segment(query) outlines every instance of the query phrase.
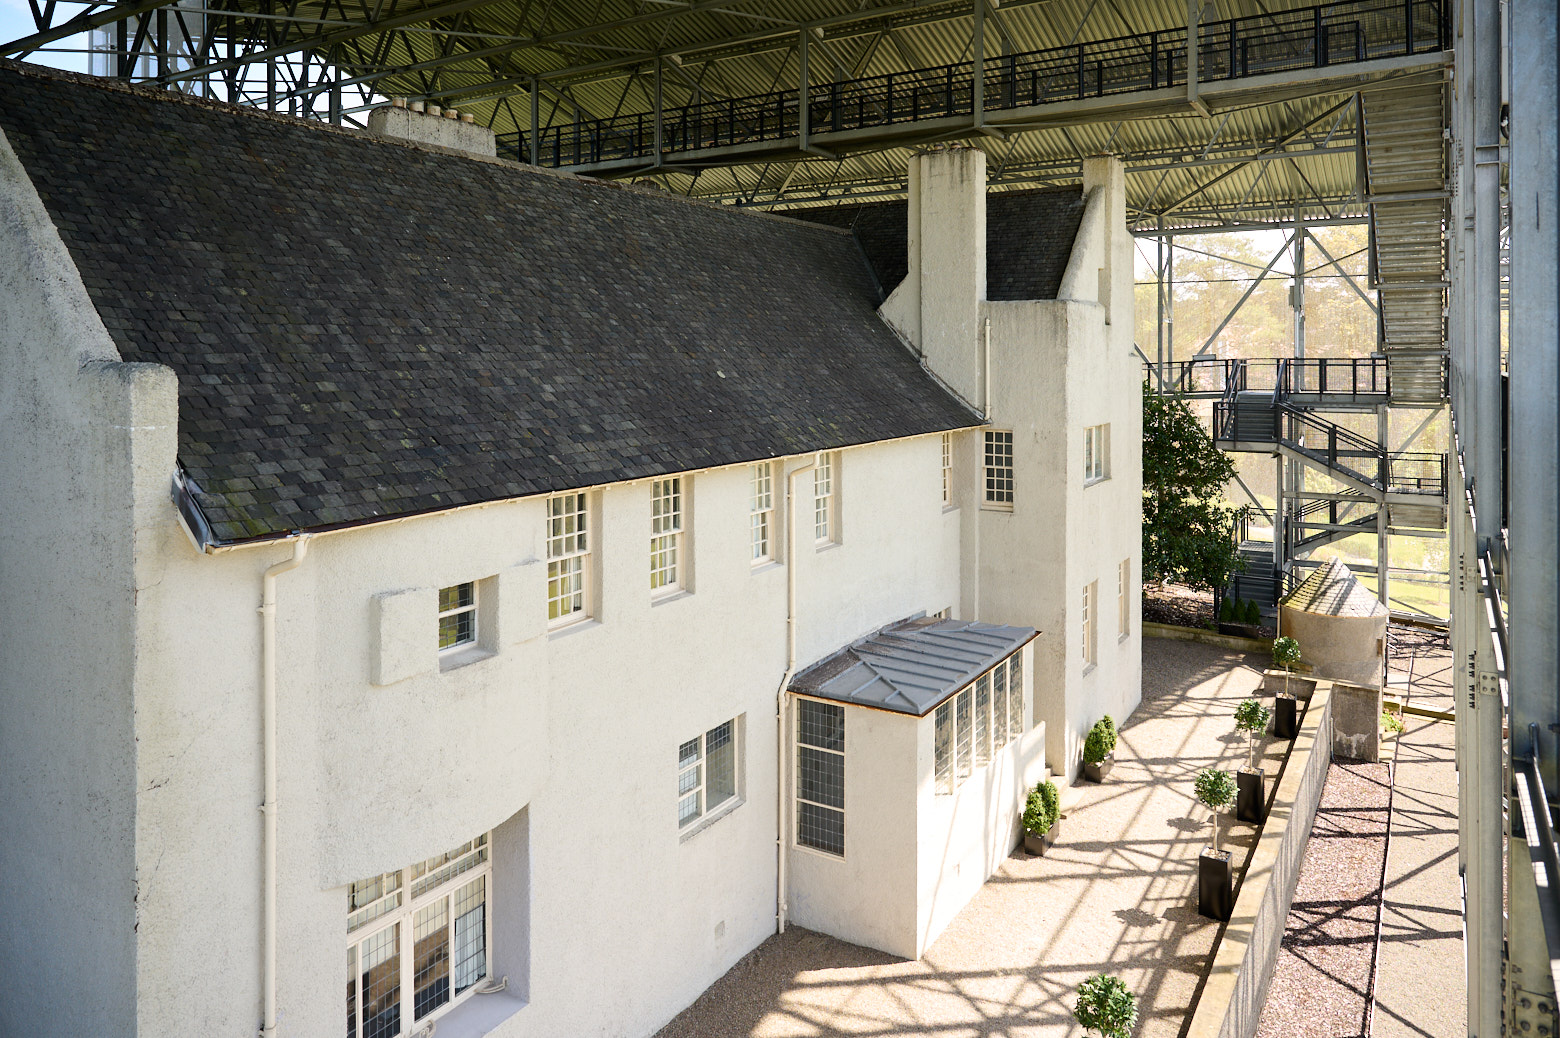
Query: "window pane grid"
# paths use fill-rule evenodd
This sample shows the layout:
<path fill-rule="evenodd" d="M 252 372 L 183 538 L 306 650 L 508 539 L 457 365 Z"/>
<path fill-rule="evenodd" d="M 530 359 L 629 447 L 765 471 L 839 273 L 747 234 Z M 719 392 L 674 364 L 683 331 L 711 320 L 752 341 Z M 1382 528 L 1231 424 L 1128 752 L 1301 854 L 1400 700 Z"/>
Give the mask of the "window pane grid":
<path fill-rule="evenodd" d="M 699 737 L 682 743 L 678 751 L 678 825 L 683 827 L 735 798 L 737 793 L 737 769 L 736 720 L 732 719 L 715 727 Z"/>
<path fill-rule="evenodd" d="M 1124 559 L 1118 568 L 1118 635 L 1125 638 L 1130 632 L 1130 610 L 1131 559 Z"/>
<path fill-rule="evenodd" d="M 1011 431 L 987 431 L 985 435 L 984 463 L 985 469 L 985 499 L 988 503 L 1011 505 L 1014 500 L 1013 444 Z"/>
<path fill-rule="evenodd" d="M 1084 661 L 1088 664 L 1094 663 L 1096 658 L 1096 639 L 1095 628 L 1096 620 L 1097 582 L 1092 582 L 1084 588 L 1082 603 L 1082 647 Z"/>
<path fill-rule="evenodd" d="M 832 516 L 834 491 L 833 468 L 833 455 L 824 453 L 820 459 L 818 467 L 814 473 L 814 498 L 815 539 L 818 543 L 832 540 Z"/>
<path fill-rule="evenodd" d="M 941 437 L 941 461 L 942 501 L 944 505 L 950 505 L 952 501 L 952 433 L 943 433 Z"/>
<path fill-rule="evenodd" d="M 844 855 L 844 709 L 837 705 L 801 699 L 798 720 L 797 815 L 797 844 L 839 855 Z"/>
<path fill-rule="evenodd" d="M 439 590 L 439 649 L 443 651 L 476 641 L 476 595 L 474 582 L 468 582 Z"/>
<path fill-rule="evenodd" d="M 773 464 L 765 462 L 750 467 L 750 508 L 751 560 L 755 562 L 764 561 L 774 557 L 771 543 L 773 522 Z"/>
<path fill-rule="evenodd" d="M 484 835 L 404 869 L 351 884 L 348 893 L 349 923 L 362 927 L 364 914 L 386 915 L 398 910 L 402 913 L 366 936 L 351 939 L 348 946 L 347 1038 L 389 1038 L 405 1034 L 404 1021 L 423 1021 L 487 975 L 486 921 L 489 837 Z M 403 978 L 403 961 L 409 965 Z"/>
<path fill-rule="evenodd" d="M 934 790 L 937 795 L 951 794 L 979 768 L 991 763 L 1000 751 L 1024 733 L 1023 680 L 1021 653 L 1015 653 L 939 706 L 934 713 Z"/>
<path fill-rule="evenodd" d="M 652 533 L 650 549 L 650 586 L 652 591 L 674 590 L 679 587 L 679 570 L 681 538 L 683 527 L 682 498 L 680 477 L 652 481 Z"/>
<path fill-rule="evenodd" d="M 1085 483 L 1091 483 L 1105 479 L 1108 475 L 1108 464 L 1109 424 L 1086 427 L 1084 445 L 1085 455 L 1084 459 Z"/>

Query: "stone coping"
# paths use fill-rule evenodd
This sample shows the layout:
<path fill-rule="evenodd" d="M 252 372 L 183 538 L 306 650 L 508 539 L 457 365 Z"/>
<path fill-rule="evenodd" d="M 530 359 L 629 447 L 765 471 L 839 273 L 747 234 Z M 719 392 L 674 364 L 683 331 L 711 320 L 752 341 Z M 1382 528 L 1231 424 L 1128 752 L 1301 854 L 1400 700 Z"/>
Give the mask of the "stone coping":
<path fill-rule="evenodd" d="M 1317 686 L 1282 771 L 1266 822 L 1242 873 L 1231 918 L 1218 941 L 1208 975 L 1195 1006 L 1185 1038 L 1252 1038 L 1257 1030 L 1331 754 L 1331 682 L 1320 681 Z"/>
<path fill-rule="evenodd" d="M 1145 621 L 1141 624 L 1144 637 L 1156 637 L 1197 642 L 1238 651 L 1265 654 L 1271 654 L 1271 642 L 1267 640 L 1228 635 L 1202 629 Z"/>

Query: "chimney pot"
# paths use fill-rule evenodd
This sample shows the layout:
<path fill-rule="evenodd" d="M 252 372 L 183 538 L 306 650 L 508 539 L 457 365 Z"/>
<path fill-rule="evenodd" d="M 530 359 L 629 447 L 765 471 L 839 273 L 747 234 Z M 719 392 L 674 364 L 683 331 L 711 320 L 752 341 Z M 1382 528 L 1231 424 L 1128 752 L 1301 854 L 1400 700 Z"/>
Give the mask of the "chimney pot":
<path fill-rule="evenodd" d="M 441 106 L 434 104 L 427 104 L 425 110 L 427 115 L 436 117 L 441 115 L 442 111 Z"/>
<path fill-rule="evenodd" d="M 474 114 L 468 112 L 466 113 L 461 113 L 460 120 L 465 123 L 474 123 Z"/>
<path fill-rule="evenodd" d="M 443 114 L 446 119 L 458 120 L 460 116 L 459 110 L 451 108 L 452 109 L 445 109 Z"/>
<path fill-rule="evenodd" d="M 412 101 L 409 106 L 411 111 L 420 114 L 425 111 L 425 103 L 421 101 Z"/>
<path fill-rule="evenodd" d="M 407 106 L 407 97 L 393 97 L 391 100 L 392 107 L 405 109 Z"/>

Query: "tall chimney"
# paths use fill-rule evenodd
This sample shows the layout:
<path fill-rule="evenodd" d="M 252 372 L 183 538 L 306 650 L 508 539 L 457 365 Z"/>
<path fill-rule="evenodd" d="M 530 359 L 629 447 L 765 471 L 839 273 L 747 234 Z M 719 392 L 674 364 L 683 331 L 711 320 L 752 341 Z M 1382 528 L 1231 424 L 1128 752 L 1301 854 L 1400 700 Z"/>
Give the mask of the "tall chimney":
<path fill-rule="evenodd" d="M 368 128 L 371 133 L 386 138 L 405 140 L 483 157 L 496 157 L 496 137 L 491 129 L 467 120 L 469 113 L 463 115 L 454 109 L 443 110 L 438 106 L 403 107 L 398 103 L 375 108 L 369 115 Z"/>

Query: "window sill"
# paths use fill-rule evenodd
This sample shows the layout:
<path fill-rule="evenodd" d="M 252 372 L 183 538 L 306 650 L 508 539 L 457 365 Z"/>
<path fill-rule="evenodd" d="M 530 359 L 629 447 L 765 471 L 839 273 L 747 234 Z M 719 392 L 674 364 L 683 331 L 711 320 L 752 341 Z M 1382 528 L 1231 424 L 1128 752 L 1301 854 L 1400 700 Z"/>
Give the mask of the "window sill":
<path fill-rule="evenodd" d="M 998 503 L 986 502 L 981 505 L 981 511 L 1008 514 L 1014 513 L 1014 506 L 1010 503 Z"/>
<path fill-rule="evenodd" d="M 474 994 L 446 1013 L 435 1018 L 437 1038 L 479 1038 L 497 1028 L 527 1005 L 527 1001 L 508 991 L 502 991 L 489 994 Z"/>
<path fill-rule="evenodd" d="M 551 641 L 571 635 L 598 628 L 602 626 L 601 622 L 595 618 L 589 616 L 553 627 L 548 631 L 547 638 Z"/>
<path fill-rule="evenodd" d="M 713 814 L 709 814 L 679 832 L 679 842 L 685 843 L 700 833 L 732 814 L 745 803 L 745 798 L 735 797 L 729 802 L 718 807 Z"/>
<path fill-rule="evenodd" d="M 815 542 L 815 553 L 823 553 L 841 547 L 841 542 L 830 540 L 826 541 Z"/>
<path fill-rule="evenodd" d="M 1086 479 L 1083 486 L 1086 488 L 1110 481 L 1110 477 L 1108 475 L 1091 479 Z"/>
<path fill-rule="evenodd" d="M 1082 673 L 1083 677 L 1087 677 L 1094 673 L 1098 668 L 1098 664 L 1095 662 L 1087 662 L 1084 667 Z"/>
<path fill-rule="evenodd" d="M 944 504 L 942 508 L 942 513 L 945 515 L 959 511 L 959 505 L 955 504 Z"/>
<path fill-rule="evenodd" d="M 653 594 L 651 600 L 652 607 L 659 606 L 692 597 L 692 591 L 680 588 L 679 589 L 665 590 Z"/>
<path fill-rule="evenodd" d="M 776 559 L 766 559 L 752 563 L 750 571 L 754 575 L 771 571 L 783 569 L 782 564 Z"/>
<path fill-rule="evenodd" d="M 479 645 L 471 645 L 441 654 L 439 658 L 439 672 L 444 673 L 471 665 L 493 657 L 497 654 L 492 650 L 484 648 Z"/>

